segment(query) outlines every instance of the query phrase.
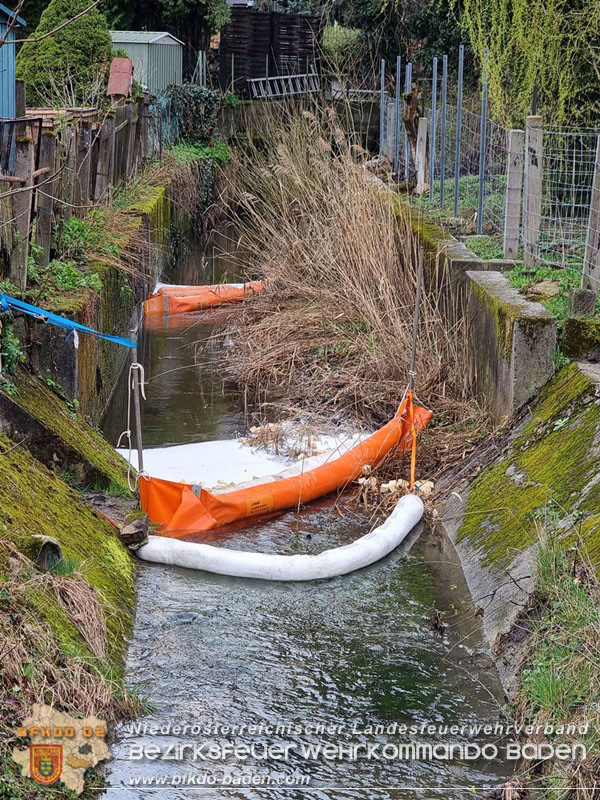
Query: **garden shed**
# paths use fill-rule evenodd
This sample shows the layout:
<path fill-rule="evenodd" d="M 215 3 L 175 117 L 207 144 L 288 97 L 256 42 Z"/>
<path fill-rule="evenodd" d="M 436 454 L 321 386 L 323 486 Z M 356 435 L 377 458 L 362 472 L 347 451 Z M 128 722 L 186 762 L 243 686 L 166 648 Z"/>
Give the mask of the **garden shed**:
<path fill-rule="evenodd" d="M 152 94 L 157 95 L 164 91 L 169 84 L 182 84 L 183 43 L 171 34 L 167 32 L 123 31 L 111 31 L 113 46 L 115 50 L 123 50 L 132 61 L 134 68 L 133 78 L 143 85 Z"/>
<path fill-rule="evenodd" d="M 0 47 L 0 118 L 14 118 L 16 113 L 16 82 L 15 69 L 16 49 L 15 45 L 10 43 L 19 38 L 16 34 L 19 28 L 26 25 L 25 21 L 19 16 L 15 17 L 14 13 L 0 2 L 0 42 L 5 42 Z"/>

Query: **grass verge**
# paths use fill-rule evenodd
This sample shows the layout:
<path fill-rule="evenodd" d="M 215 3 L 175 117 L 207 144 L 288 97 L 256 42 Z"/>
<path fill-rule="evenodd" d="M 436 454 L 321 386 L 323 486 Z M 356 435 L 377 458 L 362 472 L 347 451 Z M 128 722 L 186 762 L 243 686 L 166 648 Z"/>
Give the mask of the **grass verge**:
<path fill-rule="evenodd" d="M 517 778 L 517 785 L 535 790 L 536 800 L 586 800 L 596 798 L 600 781 L 600 755 L 597 748 L 600 743 L 600 588 L 595 574 L 576 546 L 567 546 L 557 529 L 542 533 L 537 559 L 537 580 L 535 593 L 528 616 L 532 631 L 529 641 L 529 655 L 521 672 L 516 700 L 517 721 L 525 725 L 541 726 L 541 730 L 554 732 L 537 736 L 536 743 L 569 744 L 582 743 L 588 754 L 580 761 L 553 759 L 528 765 Z M 561 729 L 571 726 L 584 729 L 587 724 L 587 733 L 560 733 Z"/>

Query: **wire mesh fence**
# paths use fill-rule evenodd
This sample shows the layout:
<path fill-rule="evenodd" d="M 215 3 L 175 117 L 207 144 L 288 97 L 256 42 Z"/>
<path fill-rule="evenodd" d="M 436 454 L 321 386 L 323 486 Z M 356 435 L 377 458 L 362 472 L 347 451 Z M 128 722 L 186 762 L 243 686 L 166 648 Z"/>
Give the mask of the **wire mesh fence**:
<path fill-rule="evenodd" d="M 563 129 L 547 125 L 540 131 L 539 150 L 532 152 L 517 135 L 488 117 L 484 79 L 480 108 L 463 109 L 460 76 L 457 85 L 458 104 L 448 103 L 448 62 L 444 56 L 441 77 L 434 59 L 433 80 L 419 82 L 430 99 L 420 113 L 428 119 L 425 177 L 425 187 L 415 201 L 439 219 L 453 218 L 454 227 L 465 233 L 475 232 L 504 237 L 504 251 L 515 257 L 523 252 L 528 262 L 581 272 L 594 267 L 600 273 L 600 165 L 597 151 L 600 131 L 593 129 Z M 380 131 L 380 155 L 389 158 L 398 182 L 415 180 L 416 167 L 411 160 L 403 120 L 407 92 L 412 87 L 412 65 L 407 64 L 403 93 L 396 90 L 400 70 L 386 82 L 383 64 L 380 97 L 382 108 Z M 521 214 L 520 207 L 522 168 L 515 178 L 515 156 L 525 163 Z M 509 141 L 520 142 L 520 154 L 509 150 Z M 523 248 L 519 252 L 519 236 Z"/>
<path fill-rule="evenodd" d="M 592 129 L 577 130 L 543 127 L 541 141 L 541 186 L 534 185 L 533 191 L 526 183 L 524 195 L 524 204 L 530 203 L 535 207 L 536 198 L 531 198 L 531 191 L 539 192 L 539 219 L 534 218 L 532 225 L 523 226 L 523 246 L 531 251 L 536 261 L 551 266 L 581 271 L 585 257 L 586 241 L 591 220 L 592 195 L 595 161 L 599 132 Z"/>
<path fill-rule="evenodd" d="M 164 95 L 160 95 L 148 106 L 148 156 L 152 159 L 162 159 L 163 152 L 173 145 L 179 140 L 180 134 L 177 115 L 173 111 L 171 101 Z"/>
<path fill-rule="evenodd" d="M 423 204 L 432 209 L 445 210 L 450 217 L 455 210 L 465 224 L 472 227 L 476 224 L 480 199 L 481 115 L 463 108 L 461 112 L 460 139 L 458 139 L 458 124 L 459 112 L 456 105 L 448 104 L 444 113 L 437 112 L 434 119 L 430 106 L 423 111 L 428 120 L 428 148 L 429 168 L 426 173 L 432 182 L 423 198 Z M 508 130 L 487 118 L 481 184 L 482 232 L 493 234 L 502 232 L 504 224 L 506 179 L 508 148 Z M 394 163 L 396 140 L 398 144 L 398 152 L 396 156 L 398 180 L 406 180 L 414 168 L 410 155 L 410 149 L 403 146 L 404 130 L 401 112 L 399 137 L 395 139 L 395 101 L 387 94 L 384 100 L 386 111 L 383 117 L 383 143 L 382 154 Z M 456 193 L 459 201 L 455 205 Z"/>

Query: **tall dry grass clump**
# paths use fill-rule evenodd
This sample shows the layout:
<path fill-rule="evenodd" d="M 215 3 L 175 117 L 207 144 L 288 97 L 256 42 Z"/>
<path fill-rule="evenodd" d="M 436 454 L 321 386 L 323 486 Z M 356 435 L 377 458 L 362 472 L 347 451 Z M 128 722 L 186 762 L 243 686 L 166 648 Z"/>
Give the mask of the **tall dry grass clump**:
<path fill-rule="evenodd" d="M 403 217 L 388 190 L 377 185 L 365 166 L 368 155 L 346 135 L 332 109 L 314 109 L 300 113 L 280 108 L 271 110 L 257 138 L 250 138 L 238 154 L 229 188 L 248 274 L 265 279 L 267 291 L 247 305 L 233 323 L 236 346 L 229 356 L 229 372 L 246 387 L 251 398 L 277 401 L 317 413 L 330 420 L 347 419 L 365 426 L 376 426 L 392 417 L 408 382 L 419 247 L 408 218 Z M 465 450 L 465 438 L 481 428 L 483 414 L 469 399 L 466 363 L 464 322 L 449 328 L 440 311 L 440 296 L 434 275 L 428 275 L 421 303 L 416 365 L 416 391 L 421 401 L 436 412 L 437 425 L 454 434 L 458 424 L 464 436 L 436 440 L 438 449 Z"/>

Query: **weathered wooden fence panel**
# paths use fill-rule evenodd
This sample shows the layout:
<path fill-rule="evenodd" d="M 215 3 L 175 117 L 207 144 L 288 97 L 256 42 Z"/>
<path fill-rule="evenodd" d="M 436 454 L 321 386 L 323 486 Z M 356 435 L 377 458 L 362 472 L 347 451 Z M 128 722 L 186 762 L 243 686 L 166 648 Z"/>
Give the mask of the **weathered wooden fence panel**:
<path fill-rule="evenodd" d="M 32 242 L 36 243 L 35 258 L 40 266 L 47 265 L 51 257 L 53 227 L 58 218 L 67 219 L 74 214 L 83 219 L 94 206 L 109 201 L 114 187 L 127 180 L 145 163 L 148 151 L 148 102 L 144 100 L 139 103 L 124 105 L 100 118 L 91 111 L 65 119 L 57 117 L 54 112 L 38 119 L 27 117 L 0 123 L 0 194 L 4 195 L 0 208 L 0 278 L 7 277 L 19 288 L 25 288 L 27 277 L 27 264 Z"/>
<path fill-rule="evenodd" d="M 219 52 L 219 79 L 222 90 L 232 89 L 241 96 L 249 96 L 248 80 L 276 75 L 304 74 L 318 69 L 322 42 L 323 22 L 319 17 L 300 14 L 291 14 L 275 12 L 258 12 L 249 7 L 233 6 L 231 20 L 221 33 Z"/>

